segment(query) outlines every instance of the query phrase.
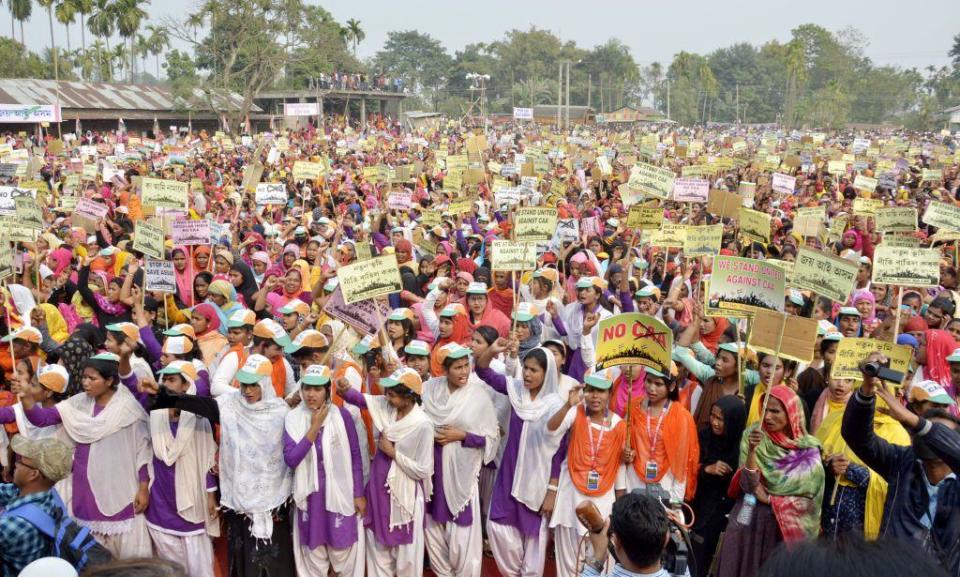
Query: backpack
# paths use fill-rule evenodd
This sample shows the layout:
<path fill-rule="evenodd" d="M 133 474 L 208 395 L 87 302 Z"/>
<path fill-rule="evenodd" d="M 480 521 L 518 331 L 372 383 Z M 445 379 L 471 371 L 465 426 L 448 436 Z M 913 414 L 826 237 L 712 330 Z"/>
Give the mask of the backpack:
<path fill-rule="evenodd" d="M 113 555 L 93 537 L 89 529 L 80 525 L 66 513 L 65 507 L 59 497 L 54 493 L 57 509 L 54 515 L 50 515 L 33 502 L 7 510 L 4 514 L 18 517 L 27 521 L 43 534 L 52 539 L 53 555 L 67 561 L 79 572 L 88 567 L 107 563 L 113 559 Z"/>

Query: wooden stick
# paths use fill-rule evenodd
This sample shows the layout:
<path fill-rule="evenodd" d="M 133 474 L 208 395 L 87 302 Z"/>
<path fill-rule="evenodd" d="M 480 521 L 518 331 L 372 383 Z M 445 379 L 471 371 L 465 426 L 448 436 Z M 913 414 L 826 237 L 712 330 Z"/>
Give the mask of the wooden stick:
<path fill-rule="evenodd" d="M 331 355 L 335 350 L 341 339 L 346 330 L 347 326 L 345 324 L 341 327 L 327 351 L 322 358 L 319 364 L 326 365 Z"/>
<path fill-rule="evenodd" d="M 625 450 L 631 450 L 631 423 L 632 407 L 631 409 L 632 401 L 632 384 L 633 368 L 628 366 L 629 375 L 626 383 L 628 387 L 627 400 L 627 404 L 625 412 L 626 428 Z"/>

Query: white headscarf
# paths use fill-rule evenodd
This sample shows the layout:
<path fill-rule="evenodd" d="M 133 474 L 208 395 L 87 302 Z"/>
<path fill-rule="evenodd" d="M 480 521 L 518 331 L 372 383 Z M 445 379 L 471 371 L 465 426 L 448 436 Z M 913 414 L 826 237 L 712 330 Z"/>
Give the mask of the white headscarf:
<path fill-rule="evenodd" d="M 477 489 L 477 481 L 481 467 L 495 458 L 499 442 L 499 425 L 495 408 L 483 385 L 469 379 L 467 383 L 451 392 L 446 377 L 439 377 L 428 380 L 423 387 L 423 408 L 435 426 L 448 425 L 485 438 L 486 442 L 482 449 L 464 447 L 461 441 L 443 445 L 441 452 L 444 495 L 449 509 L 454 516 L 458 515 L 466 508 Z"/>
<path fill-rule="evenodd" d="M 417 481 L 423 482 L 425 498 L 429 498 L 432 493 L 431 477 L 433 470 L 433 426 L 429 418 L 419 405 L 415 405 L 410 412 L 401 419 L 397 421 L 397 411 L 390 405 L 385 396 L 363 395 L 374 426 L 389 440 L 395 444 L 396 452 L 387 475 L 387 485 L 391 500 L 389 525 L 390 529 L 404 526 L 412 521 L 416 499 Z"/>
<path fill-rule="evenodd" d="M 549 419 L 565 402 L 558 394 L 558 375 L 553 354 L 550 350 L 539 346 L 528 353 L 527 358 L 535 351 L 541 351 L 547 362 L 543 384 L 535 399 L 531 398 L 529 390 L 525 387 L 522 379 L 507 379 L 507 391 L 512 409 L 524 423 L 521 434 L 516 466 L 516 472 L 510 494 L 533 511 L 539 511 L 545 496 L 549 482 L 552 457 L 559 447 L 561 438 L 548 434 L 547 425 Z"/>
<path fill-rule="evenodd" d="M 191 523 L 205 523 L 209 535 L 219 536 L 219 524 L 210 519 L 206 503 L 206 476 L 216 461 L 217 446 L 214 441 L 212 427 L 208 420 L 186 411 L 180 413 L 176 437 L 172 434 L 170 423 L 169 409 L 157 409 L 150 412 L 150 427 L 154 453 L 157 458 L 168 466 L 174 466 L 175 474 L 175 487 L 177 514 Z M 183 376 L 191 384 L 186 392 L 192 395 L 196 395 L 196 387 L 190 378 Z"/>
<path fill-rule="evenodd" d="M 270 541 L 273 529 L 272 512 L 291 496 L 291 472 L 283 460 L 283 441 L 284 421 L 289 409 L 285 401 L 276 396 L 270 377 L 266 376 L 260 382 L 262 400 L 249 404 L 238 389 L 224 394 L 216 398 L 219 407 L 221 431 L 220 460 L 221 505 L 250 517 L 252 521 L 251 533 L 255 538 Z"/>
<path fill-rule="evenodd" d="M 354 487 L 351 463 L 352 457 L 344 419 L 339 408 L 331 403 L 320 433 L 321 445 L 324 457 L 325 489 L 325 503 L 327 511 L 344 516 L 349 516 L 355 513 L 353 501 Z M 294 471 L 293 494 L 295 502 L 300 510 L 307 511 L 307 500 L 310 494 L 319 491 L 318 458 L 315 443 L 311 443 L 310 450 Z M 285 430 L 293 441 L 299 443 L 305 436 L 310 427 L 313 412 L 303 401 L 287 414 L 285 420 Z M 302 398 L 303 391 L 302 386 L 299 392 Z"/>

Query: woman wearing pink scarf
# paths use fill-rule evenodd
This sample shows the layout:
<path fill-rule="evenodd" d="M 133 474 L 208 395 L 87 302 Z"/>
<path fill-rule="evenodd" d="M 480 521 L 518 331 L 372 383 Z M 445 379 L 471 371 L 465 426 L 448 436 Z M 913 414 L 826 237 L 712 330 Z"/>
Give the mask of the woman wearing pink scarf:
<path fill-rule="evenodd" d="M 55 276 L 59 276 L 64 270 L 70 266 L 72 257 L 72 253 L 69 249 L 60 247 L 50 252 L 47 258 L 47 264 L 53 271 Z"/>
<path fill-rule="evenodd" d="M 872 292 L 868 290 L 856 290 L 853 295 L 852 304 L 861 314 L 863 326 L 865 332 L 872 332 L 876 327 L 879 322 L 875 315 L 876 311 L 875 298 Z"/>

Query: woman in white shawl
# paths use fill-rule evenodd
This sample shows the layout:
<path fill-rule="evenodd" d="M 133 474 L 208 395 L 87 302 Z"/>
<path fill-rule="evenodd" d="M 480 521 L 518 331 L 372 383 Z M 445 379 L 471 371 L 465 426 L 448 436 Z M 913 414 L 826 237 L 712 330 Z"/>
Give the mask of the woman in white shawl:
<path fill-rule="evenodd" d="M 211 538 L 221 534 L 218 520 L 215 477 L 210 473 L 215 464 L 217 448 L 209 419 L 175 409 L 155 409 L 150 412 L 150 428 L 154 451 L 153 466 L 153 478 L 150 489 L 150 505 L 146 513 L 148 528 L 158 556 L 178 563 L 185 568 L 189 577 L 206 577 L 212 570 L 214 563 L 213 550 Z M 170 363 L 159 372 L 168 391 L 178 394 L 196 395 L 197 368 L 190 362 L 178 360 Z M 150 380 L 141 383 L 141 390 L 155 392 L 157 386 Z"/>
<path fill-rule="evenodd" d="M 241 387 L 214 398 L 172 393 L 165 387 L 160 388 L 154 403 L 154 409 L 175 408 L 205 417 L 213 424 L 220 424 L 221 430 L 219 465 L 221 500 L 228 536 L 229 575 L 241 577 L 285 577 L 295 574 L 288 504 L 292 489 L 292 474 L 283 459 L 283 442 L 284 422 L 289 409 L 285 401 L 277 396 L 271 381 L 272 363 L 265 357 L 255 353 L 248 358 L 236 375 Z"/>
<path fill-rule="evenodd" d="M 111 353 L 102 353 L 89 358 L 84 365 L 82 383 L 84 391 L 50 408 L 36 406 L 31 395 L 21 395 L 21 402 L 28 420 L 35 426 L 45 427 L 60 423 L 75 446 L 71 494 L 72 516 L 94 533 L 98 540 L 117 557 L 139 557 L 151 555 L 151 545 L 143 513 L 149 502 L 148 473 L 151 451 L 147 414 L 127 388 L 121 386 L 118 372 L 119 358 Z"/>
<path fill-rule="evenodd" d="M 439 577 L 480 577 L 482 562 L 482 531 L 480 521 L 478 478 L 482 466 L 492 461 L 497 454 L 499 427 L 495 407 L 480 380 L 471 380 L 470 349 L 455 343 L 448 343 L 436 351 L 445 375 L 424 382 L 423 405 L 435 428 L 433 495 L 427 509 L 425 537 L 432 571 Z"/>
<path fill-rule="evenodd" d="M 434 431 L 432 422 L 421 407 L 422 380 L 417 372 L 409 368 L 401 368 L 378 382 L 385 392 L 383 396 L 362 394 L 353 389 L 345 377 L 336 381 L 338 392 L 345 402 L 368 409 L 374 427 L 379 433 L 377 451 L 370 469 L 370 477 L 366 487 L 367 510 L 365 515 L 367 572 L 368 577 L 420 577 L 423 571 L 424 533 L 423 523 L 425 503 L 432 493 Z"/>
<path fill-rule="evenodd" d="M 495 482 L 487 526 L 487 534 L 500 573 L 506 577 L 542 575 L 547 541 L 547 522 L 553 510 L 560 468 L 565 453 L 564 440 L 547 432 L 547 421 L 565 401 L 557 394 L 558 376 L 553 352 L 541 347 L 531 349 L 523 359 L 523 375 L 521 379 L 505 377 L 490 368 L 491 359 L 518 344 L 501 338 L 488 347 L 477 359 L 476 374 L 492 388 L 508 396 L 511 407 L 508 437 Z"/>
<path fill-rule="evenodd" d="M 332 403 L 330 390 L 331 372 L 326 365 L 312 364 L 304 369 L 299 391 L 302 402 L 286 415 L 284 439 L 284 461 L 294 472 L 293 494 L 296 507 L 294 523 L 294 557 L 299 575 L 327 575 L 331 568 L 337 577 L 350 577 L 363 574 L 365 565 L 364 540 L 360 532 L 360 522 L 367 506 L 364 496 L 362 455 L 357 428 L 349 411 Z"/>
<path fill-rule="evenodd" d="M 599 321 L 611 316 L 610 312 L 601 305 L 601 298 L 607 285 L 605 281 L 598 277 L 582 277 L 576 282 L 577 301 L 568 304 L 559 310 L 552 301 L 548 301 L 547 310 L 551 316 L 555 330 L 564 338 L 569 352 L 566 373 L 581 383 L 590 365 L 591 360 L 584 345 L 594 348 L 597 342 Z M 591 327 L 587 319 L 588 315 L 598 317 Z"/>

